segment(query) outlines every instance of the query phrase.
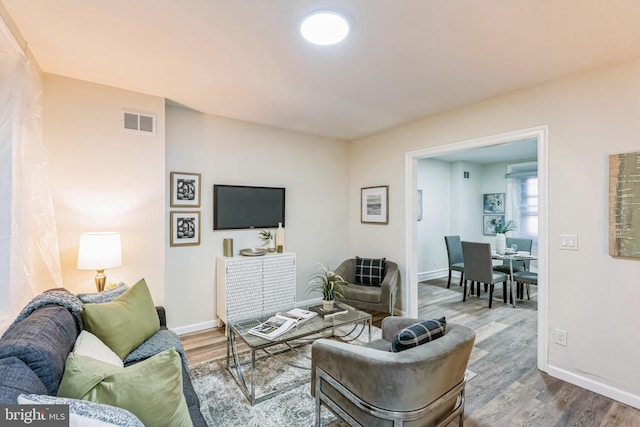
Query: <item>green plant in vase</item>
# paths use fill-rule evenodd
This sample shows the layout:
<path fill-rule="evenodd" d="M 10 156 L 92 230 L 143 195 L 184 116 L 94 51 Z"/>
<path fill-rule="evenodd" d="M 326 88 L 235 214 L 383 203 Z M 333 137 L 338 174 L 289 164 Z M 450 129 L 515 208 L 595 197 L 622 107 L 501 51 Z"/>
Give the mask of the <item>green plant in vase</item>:
<path fill-rule="evenodd" d="M 308 283 L 310 287 L 309 287 L 308 292 L 315 291 L 320 291 L 323 296 L 323 309 L 329 311 L 333 309 L 334 303 L 336 298 L 343 298 L 342 290 L 344 285 L 349 283 L 343 279 L 343 278 L 320 263 L 320 271 L 312 276 Z"/>
<path fill-rule="evenodd" d="M 272 232 L 269 230 L 261 230 L 259 236 L 260 238 L 263 242 L 263 246 L 267 246 L 269 252 L 274 252 L 275 250 L 274 236 Z"/>
<path fill-rule="evenodd" d="M 514 230 L 516 228 L 513 222 L 513 221 L 510 220 L 503 224 L 502 221 L 498 220 L 495 223 L 494 228 L 494 232 L 497 234 L 505 234 L 510 231 Z"/>

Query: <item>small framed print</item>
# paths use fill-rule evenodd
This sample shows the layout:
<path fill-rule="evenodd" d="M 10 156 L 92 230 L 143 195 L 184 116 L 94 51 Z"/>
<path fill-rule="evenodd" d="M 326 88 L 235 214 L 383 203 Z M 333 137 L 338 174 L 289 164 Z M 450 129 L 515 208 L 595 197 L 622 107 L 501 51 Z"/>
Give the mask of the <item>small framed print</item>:
<path fill-rule="evenodd" d="M 483 213 L 488 214 L 505 214 L 505 193 L 489 193 L 483 195 Z"/>
<path fill-rule="evenodd" d="M 195 246 L 200 245 L 200 211 L 192 212 L 172 211 L 170 214 L 170 246 Z"/>
<path fill-rule="evenodd" d="M 496 235 L 495 228 L 500 225 L 504 224 L 505 220 L 505 215 L 483 215 L 483 235 Z"/>
<path fill-rule="evenodd" d="M 201 174 L 197 173 L 171 172 L 170 175 L 170 207 L 200 207 L 200 182 Z"/>
<path fill-rule="evenodd" d="M 388 204 L 389 194 L 388 192 L 389 186 L 379 186 L 375 187 L 367 187 L 361 189 L 361 223 L 380 224 L 388 224 L 389 220 L 388 215 Z"/>

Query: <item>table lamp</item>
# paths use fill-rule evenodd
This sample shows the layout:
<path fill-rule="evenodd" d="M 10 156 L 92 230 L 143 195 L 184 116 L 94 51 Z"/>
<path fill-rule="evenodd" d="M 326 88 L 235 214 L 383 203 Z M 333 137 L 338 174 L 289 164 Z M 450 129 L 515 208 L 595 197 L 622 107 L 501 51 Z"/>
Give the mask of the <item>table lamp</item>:
<path fill-rule="evenodd" d="M 96 270 L 95 282 L 98 292 L 103 292 L 106 280 L 105 269 L 117 267 L 121 265 L 121 238 L 120 233 L 114 232 L 91 232 L 81 234 L 80 238 L 78 254 L 77 268 L 81 270 Z"/>

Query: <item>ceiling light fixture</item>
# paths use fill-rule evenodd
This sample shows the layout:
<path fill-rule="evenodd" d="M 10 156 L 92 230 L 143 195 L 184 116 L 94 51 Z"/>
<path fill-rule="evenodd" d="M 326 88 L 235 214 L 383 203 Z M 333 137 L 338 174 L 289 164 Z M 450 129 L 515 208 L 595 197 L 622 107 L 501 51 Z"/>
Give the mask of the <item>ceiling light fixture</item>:
<path fill-rule="evenodd" d="M 345 39 L 349 32 L 350 28 L 347 19 L 342 15 L 333 11 L 322 10 L 313 12 L 304 19 L 300 27 L 300 31 L 303 37 L 308 41 L 314 44 L 321 45 L 331 45 L 336 44 Z"/>

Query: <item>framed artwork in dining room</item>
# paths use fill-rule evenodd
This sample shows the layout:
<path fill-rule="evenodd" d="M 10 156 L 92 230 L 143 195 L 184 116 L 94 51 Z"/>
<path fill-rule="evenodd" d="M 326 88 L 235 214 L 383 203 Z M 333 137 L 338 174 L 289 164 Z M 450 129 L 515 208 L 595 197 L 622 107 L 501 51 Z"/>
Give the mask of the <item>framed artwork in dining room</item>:
<path fill-rule="evenodd" d="M 495 228 L 497 225 L 504 224 L 505 220 L 505 215 L 483 215 L 483 235 L 496 235 Z"/>
<path fill-rule="evenodd" d="M 197 173 L 175 172 L 170 172 L 170 207 L 200 207 L 200 182 L 201 174 Z"/>
<path fill-rule="evenodd" d="M 200 211 L 172 211 L 170 214 L 170 246 L 195 246 L 200 245 Z"/>
<path fill-rule="evenodd" d="M 378 186 L 374 187 L 369 187 L 361 188 L 361 223 L 376 224 L 388 224 L 389 222 L 388 210 L 389 192 L 389 186 Z"/>
<path fill-rule="evenodd" d="M 505 193 L 488 193 L 483 195 L 483 214 L 505 214 Z"/>

